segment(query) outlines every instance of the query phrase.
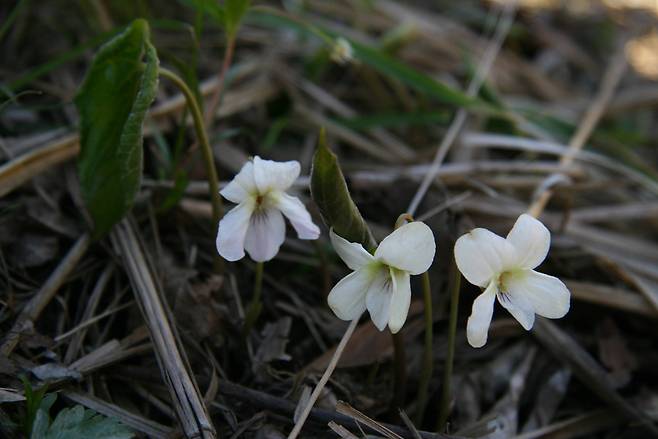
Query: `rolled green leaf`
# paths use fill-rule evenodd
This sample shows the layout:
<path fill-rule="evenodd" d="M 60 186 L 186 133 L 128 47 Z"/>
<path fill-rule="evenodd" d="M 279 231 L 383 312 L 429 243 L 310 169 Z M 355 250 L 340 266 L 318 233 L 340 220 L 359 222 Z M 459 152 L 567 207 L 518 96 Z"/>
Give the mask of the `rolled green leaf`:
<path fill-rule="evenodd" d="M 158 59 L 156 51 L 150 42 L 148 22 L 140 19 L 135 21 L 124 31 L 101 48 L 95 57 L 75 100 L 80 116 L 80 153 L 78 167 L 82 195 L 94 224 L 94 237 L 98 238 L 104 234 L 129 211 L 132 206 L 141 182 L 143 155 L 143 124 L 148 109 L 155 97 L 158 81 Z"/>
<path fill-rule="evenodd" d="M 361 243 L 365 248 L 370 249 L 376 247 L 376 243 L 369 228 L 352 199 L 336 156 L 328 147 L 324 128 L 320 133 L 317 149 L 314 156 L 311 174 L 311 192 L 313 199 L 319 208 L 324 220 L 328 227 L 333 228 L 335 233 L 351 242 Z"/>

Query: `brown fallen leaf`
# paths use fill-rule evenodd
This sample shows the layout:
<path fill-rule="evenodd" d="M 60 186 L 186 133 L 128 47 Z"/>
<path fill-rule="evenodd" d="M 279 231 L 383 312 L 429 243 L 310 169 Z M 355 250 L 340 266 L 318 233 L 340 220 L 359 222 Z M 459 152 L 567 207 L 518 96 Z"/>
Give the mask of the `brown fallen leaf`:
<path fill-rule="evenodd" d="M 380 362 L 391 356 L 393 351 L 392 337 L 388 330 L 379 331 L 369 319 L 358 326 L 347 345 L 338 363 L 337 368 L 357 367 Z M 407 321 L 401 332 L 407 342 L 412 340 L 423 331 L 424 325 L 422 319 L 413 319 L 423 312 L 423 300 L 416 300 L 411 303 Z M 335 345 L 305 367 L 306 371 L 323 371 L 329 362 L 335 350 Z"/>

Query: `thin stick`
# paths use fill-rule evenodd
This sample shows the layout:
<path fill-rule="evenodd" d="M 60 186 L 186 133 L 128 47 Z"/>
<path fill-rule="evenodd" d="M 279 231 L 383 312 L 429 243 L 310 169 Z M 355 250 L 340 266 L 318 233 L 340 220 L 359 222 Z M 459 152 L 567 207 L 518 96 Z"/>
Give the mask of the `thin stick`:
<path fill-rule="evenodd" d="M 472 97 L 476 96 L 489 72 L 511 27 L 513 20 L 516 7 L 514 1 L 506 4 L 493 37 L 483 59 L 470 83 L 466 92 L 467 96 Z M 409 214 L 414 215 L 420 203 L 424 197 L 430 185 L 433 181 L 445 157 L 461 130 L 467 117 L 467 111 L 461 107 L 457 113 L 446 134 L 437 150 L 430 169 L 423 179 L 407 210 Z"/>
<path fill-rule="evenodd" d="M 224 84 L 227 72 L 231 64 L 234 52 L 236 37 L 234 35 L 228 37 L 226 51 L 225 49 L 222 65 L 218 77 L 218 86 L 214 93 L 205 113 L 205 121 L 207 126 L 210 127 L 214 116 L 219 105 L 220 104 L 224 89 Z"/>
<path fill-rule="evenodd" d="M 458 269 L 454 258 L 451 267 L 451 281 L 450 292 L 451 302 L 448 335 L 448 349 L 446 357 L 444 372 L 442 389 L 438 420 L 437 431 L 440 432 L 444 429 L 450 412 L 451 386 L 452 375 L 454 360 L 456 332 L 458 316 L 459 295 L 461 284 L 461 274 Z"/>
<path fill-rule="evenodd" d="M 321 392 L 325 386 L 332 374 L 342 354 L 358 323 L 359 319 L 358 317 L 351 322 L 339 343 L 327 367 L 320 380 L 314 389 L 310 397 L 308 402 L 288 437 L 288 439 L 295 439 L 299 434 L 302 428 Z"/>
<path fill-rule="evenodd" d="M 589 107 L 572 138 L 569 143 L 569 147 L 565 155 L 563 155 L 560 161 L 560 165 L 561 169 L 565 169 L 571 165 L 598 123 L 626 69 L 627 64 L 625 56 L 624 46 L 622 45 L 608 65 L 602 81 L 597 95 Z M 529 208 L 527 213 L 535 217 L 539 217 L 554 193 L 548 185 L 535 199 Z M 547 176 L 546 180 L 555 178 L 560 172 Z"/>
<path fill-rule="evenodd" d="M 185 97 L 193 120 L 196 133 L 204 158 L 209 185 L 209 189 L 212 206 L 213 218 L 213 224 L 218 224 L 222 214 L 222 201 L 219 193 L 218 176 L 214 160 L 212 149 L 209 143 L 201 111 L 197 101 L 192 92 L 183 80 L 176 74 L 164 68 L 159 68 L 160 75 L 172 81 L 183 94 Z"/>
<path fill-rule="evenodd" d="M 433 318 L 431 288 L 429 274 L 430 273 L 426 272 L 422 274 L 423 291 L 425 327 L 423 361 L 423 366 L 419 381 L 417 394 L 418 394 L 415 418 L 415 423 L 418 427 L 422 426 L 427 400 L 429 383 L 433 372 Z"/>

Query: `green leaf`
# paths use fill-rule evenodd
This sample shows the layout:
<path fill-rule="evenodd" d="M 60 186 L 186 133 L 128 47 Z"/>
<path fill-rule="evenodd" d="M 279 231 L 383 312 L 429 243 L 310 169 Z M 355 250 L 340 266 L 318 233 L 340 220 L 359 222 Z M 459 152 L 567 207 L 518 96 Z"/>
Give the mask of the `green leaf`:
<path fill-rule="evenodd" d="M 40 408 L 35 421 L 35 427 L 30 438 L 33 439 L 86 439 L 90 438 L 101 439 L 128 439 L 134 436 L 131 430 L 116 419 L 103 416 L 96 413 L 95 411 L 86 409 L 80 405 L 73 406 L 75 407 L 62 409 L 53 422 L 49 424 L 49 417 L 48 413 L 50 406 Z"/>
<path fill-rule="evenodd" d="M 370 249 L 376 247 L 376 243 L 369 228 L 351 197 L 342 172 L 336 156 L 327 145 L 324 129 L 321 129 L 317 150 L 314 155 L 311 173 L 311 194 L 321 213 L 326 224 L 333 229 L 335 233 L 351 242 L 361 243 L 365 248 Z"/>
<path fill-rule="evenodd" d="M 433 97 L 446 104 L 452 104 L 463 107 L 475 107 L 479 105 L 484 108 L 486 105 L 478 100 L 470 97 L 464 93 L 432 78 L 425 74 L 407 65 L 392 58 L 381 51 L 356 42 L 352 40 L 350 43 L 354 51 L 354 58 L 368 65 L 383 75 L 393 78 L 420 92 Z"/>
<path fill-rule="evenodd" d="M 142 169 L 143 123 L 148 109 L 155 97 L 158 81 L 158 60 L 156 51 L 149 41 L 149 28 L 147 22 L 141 19 L 135 21 L 122 33 L 102 47 L 96 55 L 75 101 L 80 114 L 81 148 L 78 166 L 82 194 L 95 226 L 94 237 L 101 236 L 120 220 L 131 207 L 140 185 Z"/>
<path fill-rule="evenodd" d="M 445 124 L 449 122 L 451 115 L 444 111 L 416 111 L 400 113 L 396 112 L 380 113 L 350 117 L 338 117 L 333 119 L 338 123 L 355 130 L 367 130 L 380 127 L 393 128 L 411 126 Z"/>
<path fill-rule="evenodd" d="M 233 38 L 237 32 L 238 29 L 243 18 L 250 6 L 250 0 L 226 0 L 224 6 L 224 22 L 229 38 Z"/>
<path fill-rule="evenodd" d="M 22 427 L 25 434 L 29 437 L 34 427 L 39 408 L 46 406 L 50 407 L 54 401 L 54 398 L 47 398 L 51 395 L 44 399 L 45 392 L 47 391 L 47 385 L 41 386 L 38 390 L 34 390 L 29 380 L 23 374 L 20 378 L 23 383 L 25 397 L 26 409 L 25 417 L 22 420 Z"/>
<path fill-rule="evenodd" d="M 33 439 L 41 439 L 46 437 L 47 432 L 50 421 L 49 411 L 57 398 L 57 394 L 51 393 L 46 395 L 43 398 L 35 414 L 33 421 L 31 425 L 29 437 Z"/>

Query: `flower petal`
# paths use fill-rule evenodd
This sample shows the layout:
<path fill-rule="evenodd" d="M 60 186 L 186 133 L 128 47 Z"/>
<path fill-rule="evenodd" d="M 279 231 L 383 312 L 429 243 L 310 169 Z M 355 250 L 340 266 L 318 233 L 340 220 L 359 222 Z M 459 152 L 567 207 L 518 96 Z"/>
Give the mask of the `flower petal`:
<path fill-rule="evenodd" d="M 335 233 L 332 228 L 330 231 L 330 237 L 333 248 L 340 257 L 350 269 L 357 270 L 366 264 L 373 261 L 374 257 L 364 249 L 362 245 L 358 243 L 352 243 L 343 238 Z"/>
<path fill-rule="evenodd" d="M 394 281 L 390 276 L 387 269 L 384 266 L 374 271 L 375 274 L 366 294 L 366 305 L 372 320 L 376 327 L 381 331 L 385 329 L 389 321 L 392 297 L 395 286 Z"/>
<path fill-rule="evenodd" d="M 259 156 L 254 156 L 254 171 L 255 183 L 260 193 L 264 194 L 271 190 L 275 190 L 284 191 L 290 187 L 298 177 L 300 173 L 300 165 L 298 161 L 293 161 L 279 162 L 261 159 Z"/>
<path fill-rule="evenodd" d="M 359 317 L 366 310 L 366 295 L 370 285 L 373 280 L 373 271 L 367 268 L 363 268 L 350 274 L 337 283 L 330 292 L 328 296 L 328 304 L 337 317 L 343 320 L 352 320 Z"/>
<path fill-rule="evenodd" d="M 477 228 L 461 236 L 457 241 L 454 248 L 454 253 L 457 265 L 460 271 L 469 282 L 482 287 L 488 286 L 491 280 L 504 270 L 514 266 L 517 259 L 515 248 L 503 238 L 483 228 Z"/>
<path fill-rule="evenodd" d="M 317 239 L 320 234 L 320 229 L 313 222 L 309 213 L 304 205 L 298 198 L 282 192 L 274 192 L 272 196 L 273 205 L 283 213 L 289 220 L 296 231 L 300 239 Z"/>
<path fill-rule="evenodd" d="M 243 166 L 240 171 L 220 192 L 221 195 L 228 200 L 235 203 L 240 203 L 257 192 L 257 188 L 254 178 L 254 166 L 252 162 L 248 161 Z"/>
<path fill-rule="evenodd" d="M 410 305 L 411 295 L 410 276 L 408 272 L 397 270 L 390 270 L 392 277 L 394 280 L 395 289 L 392 296 L 390 307 L 390 313 L 388 326 L 393 334 L 397 333 L 402 327 L 406 321 Z"/>
<path fill-rule="evenodd" d="M 285 239 L 285 225 L 283 217 L 279 211 L 275 209 L 261 209 L 252 214 L 244 245 L 245 249 L 253 260 L 259 262 L 267 261 L 276 256 L 281 245 Z"/>
<path fill-rule="evenodd" d="M 478 296 L 473 302 L 471 315 L 469 317 L 467 323 L 467 338 L 470 345 L 476 348 L 484 346 L 487 340 L 489 327 L 492 319 L 493 311 L 493 307 L 498 290 L 495 282 L 491 282 L 483 293 Z"/>
<path fill-rule="evenodd" d="M 532 304 L 526 295 L 519 292 L 515 293 L 509 291 L 499 291 L 497 297 L 502 306 L 508 310 L 512 315 L 522 326 L 525 330 L 530 330 L 534 324 L 535 318 L 535 312 Z M 505 285 L 507 288 L 507 281 Z"/>
<path fill-rule="evenodd" d="M 521 268 L 532 269 L 538 266 L 545 259 L 550 247 L 551 236 L 549 230 L 537 219 L 527 214 L 522 214 L 517 220 L 507 236 L 507 241 L 511 242 L 517 251 L 518 263 Z"/>
<path fill-rule="evenodd" d="M 421 222 L 412 222 L 402 226 L 395 230 L 380 243 L 375 253 L 375 258 L 381 260 L 388 265 L 409 272 L 414 275 L 420 274 L 428 270 L 433 261 L 436 250 L 434 236 L 430 228 L 425 224 Z"/>
<path fill-rule="evenodd" d="M 569 311 L 570 305 L 570 293 L 565 284 L 558 278 L 531 270 L 526 270 L 519 273 L 515 273 L 505 280 L 505 286 L 512 295 L 524 295 L 530 303 L 537 314 L 549 318 L 561 318 Z"/>
<path fill-rule="evenodd" d="M 224 217 L 220 220 L 218 228 L 218 234 L 216 240 L 216 245 L 218 253 L 224 258 L 229 261 L 235 261 L 241 259 L 244 255 L 245 239 L 251 216 L 253 212 L 254 206 L 253 202 L 246 201 L 239 204 L 224 215 Z"/>

